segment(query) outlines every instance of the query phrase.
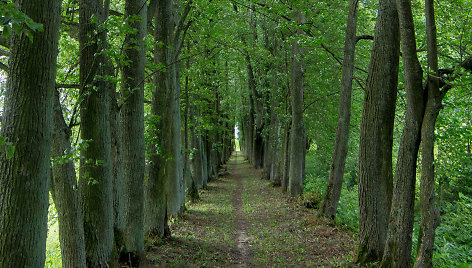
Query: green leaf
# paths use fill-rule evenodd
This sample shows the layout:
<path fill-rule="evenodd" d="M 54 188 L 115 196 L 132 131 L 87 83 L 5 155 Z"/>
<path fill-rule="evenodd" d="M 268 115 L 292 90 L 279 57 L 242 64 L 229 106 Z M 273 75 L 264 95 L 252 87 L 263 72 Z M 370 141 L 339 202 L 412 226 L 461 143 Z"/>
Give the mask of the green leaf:
<path fill-rule="evenodd" d="M 6 25 L 7 26 L 3 27 L 3 31 L 2 35 L 6 38 L 8 38 L 11 34 L 11 30 L 10 26 Z"/>
<path fill-rule="evenodd" d="M 11 159 L 13 157 L 15 150 L 15 146 L 10 142 L 6 142 L 5 145 L 5 149 L 6 157 L 7 159 Z"/>

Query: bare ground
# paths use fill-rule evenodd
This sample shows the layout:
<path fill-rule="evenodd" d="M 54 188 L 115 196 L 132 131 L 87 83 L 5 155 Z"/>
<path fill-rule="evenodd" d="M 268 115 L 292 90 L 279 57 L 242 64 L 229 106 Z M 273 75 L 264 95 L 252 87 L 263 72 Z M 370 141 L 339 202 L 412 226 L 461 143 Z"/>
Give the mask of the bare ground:
<path fill-rule="evenodd" d="M 288 199 L 287 195 L 278 188 L 271 187 L 267 181 L 261 179 L 260 171 L 252 168 L 240 154 L 231 158 L 228 164 L 223 168 L 227 170 L 224 175 L 209 183 L 208 189 L 200 192 L 201 201 L 187 206 L 188 210 L 184 215 L 171 221 L 172 238 L 149 244 L 147 255 L 151 267 L 265 267 L 269 266 L 312 267 L 340 267 L 352 261 L 355 247 L 354 235 L 347 230 L 341 229 L 327 221 L 316 217 L 316 210 L 306 208 Z"/>

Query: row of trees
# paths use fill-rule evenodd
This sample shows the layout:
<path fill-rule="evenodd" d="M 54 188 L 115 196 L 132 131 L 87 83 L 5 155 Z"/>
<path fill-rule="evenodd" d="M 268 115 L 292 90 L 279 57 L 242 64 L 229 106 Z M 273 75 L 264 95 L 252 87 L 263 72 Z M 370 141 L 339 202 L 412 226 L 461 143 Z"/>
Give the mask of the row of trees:
<path fill-rule="evenodd" d="M 43 262 L 49 189 L 58 212 L 63 266 L 104 266 L 117 260 L 118 253 L 134 266 L 143 255 L 145 239 L 169 235 L 168 220 L 183 210 L 186 199 L 197 200 L 199 191 L 217 172 L 218 166 L 228 158 L 232 149 L 233 125 L 239 125 L 241 147 L 254 167 L 263 168 L 263 177 L 297 198 L 304 190 L 306 150 L 316 154 L 318 170 L 327 169 L 328 185 L 319 212 L 330 219 L 335 217 L 344 176 L 348 175 L 350 185 L 359 183 L 360 237 L 357 259 L 358 263 L 379 262 L 386 266 L 410 266 L 411 238 L 417 171 L 421 173 L 421 244 L 415 265 L 430 266 L 437 217 L 434 194 L 434 156 L 447 158 L 451 152 L 433 154 L 435 123 L 443 99 L 456 104 L 464 98 L 451 94 L 453 86 L 467 89 L 470 65 L 470 32 L 465 30 L 470 22 L 457 6 L 471 6 L 467 1 L 446 1 L 435 14 L 432 1 L 385 0 L 375 1 L 297 1 L 129 0 L 49 0 L 44 3 L 23 0 L 1 6 L 3 34 L 0 40 L 0 67 L 8 77 L 3 104 L 1 133 L 3 153 L 0 160 L 0 268 L 14 265 L 41 266 Z M 459 154 L 462 143 L 447 143 L 450 132 L 444 125 L 458 123 L 439 114 L 441 125 L 440 146 Z M 459 163 L 451 162 L 441 168 L 441 191 L 448 192 L 445 182 Z M 466 114 L 464 106 L 446 106 L 448 112 Z M 463 139 L 463 131 L 450 134 Z M 417 164 L 419 151 L 421 155 L 421 172 Z"/>
<path fill-rule="evenodd" d="M 198 198 L 198 190 L 206 186 L 207 181 L 216 175 L 218 167 L 228 159 L 231 153 L 234 121 L 229 117 L 230 104 L 224 104 L 221 99 L 224 82 L 219 80 L 193 81 L 189 73 L 185 74 L 185 88 L 181 90 L 180 65 L 184 62 L 179 55 L 191 45 L 185 38 L 191 24 L 189 13 L 194 7 L 193 2 L 130 0 L 126 2 L 90 0 L 70 1 L 51 0 L 6 2 L 7 10 L 2 7 L 3 47 L 9 63 L 1 65 L 8 76 L 2 116 L 1 136 L 15 151 L 10 155 L 2 153 L 0 161 L 1 170 L 0 181 L 0 267 L 44 267 L 50 189 L 58 215 L 63 267 L 112 267 L 119 259 L 137 267 L 144 256 L 144 238 L 153 239 L 170 235 L 167 220 L 185 210 L 186 192 L 193 199 Z M 205 71 L 209 77 L 217 66 L 208 66 Z M 189 66 L 194 58 L 188 56 L 186 61 Z M 112 35 L 118 24 L 118 35 Z"/>
<path fill-rule="evenodd" d="M 328 184 L 320 209 L 321 215 L 334 219 L 341 191 L 348 146 L 350 126 L 351 102 L 356 44 L 363 39 L 372 39 L 373 43 L 366 81 L 359 144 L 359 232 L 360 238 L 356 261 L 361 264 L 377 262 L 384 267 L 411 267 L 412 237 L 414 218 L 414 207 L 418 157 L 421 150 L 421 180 L 420 192 L 421 230 L 415 263 L 415 267 L 431 267 L 435 233 L 440 221 L 435 197 L 434 142 L 436 120 L 442 107 L 442 99 L 452 87 L 457 72 L 462 68 L 471 71 L 470 56 L 466 57 L 455 66 L 439 70 L 436 19 L 433 1 L 424 1 L 425 39 L 424 50 L 418 49 L 413 9 L 410 0 L 379 0 L 378 13 L 373 36 L 356 34 L 359 1 L 351 0 L 349 6 L 346 27 L 337 130 Z M 281 57 L 272 50 L 282 51 L 285 56 L 285 82 L 263 78 L 255 86 L 254 64 L 248 52 L 246 57 L 249 86 L 249 97 L 246 101 L 248 109 L 242 113 L 242 147 L 250 161 L 256 168 L 263 167 L 265 178 L 280 186 L 293 197 L 297 197 L 303 190 L 305 155 L 306 147 L 310 146 L 303 123 L 304 101 L 304 63 L 305 59 L 302 34 L 311 38 L 318 28 L 307 22 L 306 17 L 312 22 L 320 15 L 305 3 L 297 2 L 291 5 L 287 16 L 280 16 L 275 22 L 261 16 L 256 22 L 262 24 L 258 31 L 252 18 L 249 24 L 250 31 L 255 37 L 250 40 L 257 43 L 257 31 L 263 35 L 263 40 L 258 43 L 272 53 L 272 58 Z M 400 55 L 402 59 L 402 81 L 406 95 L 406 105 L 401 136 L 394 173 L 392 162 L 395 115 L 399 83 Z M 273 35 L 268 29 L 277 28 L 281 20 L 290 20 L 294 25 L 289 37 L 291 45 L 275 49 L 288 36 L 283 33 Z M 265 77 L 270 69 L 283 70 L 283 60 L 274 65 L 266 64 L 258 75 Z M 249 14 L 256 14 L 256 5 L 266 8 L 266 4 L 256 3 L 250 6 Z M 419 60 L 426 51 L 426 67 L 422 67 Z M 286 96 L 287 101 L 283 103 L 277 90 Z M 333 54 L 324 44 L 320 44 L 322 48 Z"/>

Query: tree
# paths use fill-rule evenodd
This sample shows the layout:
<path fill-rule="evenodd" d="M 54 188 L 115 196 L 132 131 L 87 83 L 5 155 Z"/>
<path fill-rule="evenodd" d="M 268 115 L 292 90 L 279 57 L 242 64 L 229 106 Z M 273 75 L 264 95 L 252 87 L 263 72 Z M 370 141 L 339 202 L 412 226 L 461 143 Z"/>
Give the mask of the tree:
<path fill-rule="evenodd" d="M 109 90 L 114 90 L 114 86 L 107 78 L 110 74 L 106 65 L 107 61 L 104 51 L 107 47 L 107 33 L 103 24 L 108 16 L 109 2 L 104 3 L 96 0 L 80 0 L 79 24 L 80 60 L 80 80 L 82 101 L 80 112 L 81 139 L 89 144 L 81 151 L 79 189 L 84 220 L 84 225 L 86 256 L 87 266 L 97 267 L 110 265 L 113 261 L 113 243 L 114 239 L 113 226 L 113 207 L 111 145 L 109 95 Z"/>
<path fill-rule="evenodd" d="M 54 100 L 54 118 L 51 156 L 53 160 L 52 167 L 52 171 L 51 192 L 58 215 L 59 229 L 59 236 L 61 247 L 62 265 L 66 267 L 86 267 L 83 217 L 79 201 L 77 180 L 70 137 L 73 132 L 65 122 L 60 102 L 60 94 L 56 89 Z"/>
<path fill-rule="evenodd" d="M 393 185 L 392 180 L 392 157 L 393 127 L 397 87 L 399 56 L 399 28 L 397 11 L 395 1 L 391 0 L 379 0 L 379 11 L 375 28 L 374 40 L 368 73 L 367 84 L 361 123 L 359 153 L 359 244 L 357 253 L 356 262 L 363 263 L 381 260 L 383 253 L 386 237 Z"/>
<path fill-rule="evenodd" d="M 120 111 L 120 125 L 122 132 L 123 176 L 123 210 L 124 238 L 125 253 L 129 261 L 131 266 L 139 266 L 140 259 L 144 258 L 144 176 L 145 154 L 144 125 L 144 90 L 145 68 L 145 53 L 144 38 L 147 32 L 147 1 L 139 0 L 127 0 L 125 6 L 125 15 L 126 21 L 131 30 L 127 34 L 125 38 L 124 51 L 125 63 L 122 68 L 123 84 L 121 90 L 121 94 L 124 101 Z"/>
<path fill-rule="evenodd" d="M 148 184 L 145 190 L 146 197 L 145 206 L 145 233 L 149 236 L 165 236 L 170 235 L 167 228 L 167 216 L 174 215 L 182 210 L 185 202 L 185 194 L 183 174 L 180 102 L 180 93 L 178 57 L 180 53 L 185 34 L 190 24 L 185 22 L 191 8 L 191 2 L 187 4 L 180 16 L 175 8 L 176 2 L 169 0 L 157 3 L 156 24 L 154 36 L 156 43 L 154 47 L 154 59 L 157 66 L 164 66 L 154 73 L 156 88 L 153 93 L 152 112 L 156 120 L 154 128 L 154 134 L 157 138 L 157 142 L 151 150 Z"/>
<path fill-rule="evenodd" d="M 400 143 L 395 173 L 392 206 L 390 213 L 388 232 L 384 253 L 381 265 L 385 267 L 409 267 L 411 260 L 411 234 L 413 229 L 414 213 L 414 202 L 416 175 L 416 166 L 419 146 L 420 144 L 420 134 L 424 111 L 424 98 L 422 84 L 422 69 L 418 60 L 416 49 L 415 31 L 410 1 L 397 0 L 397 3 L 400 27 L 403 65 L 405 74 L 405 85 L 407 97 L 407 101 L 405 123 Z"/>
<path fill-rule="evenodd" d="M 351 109 L 351 101 L 352 83 L 354 67 L 354 61 L 356 41 L 357 17 L 358 0 L 351 0 L 350 3 L 346 29 L 346 33 L 344 50 L 343 71 L 341 81 L 341 90 L 338 115 L 338 123 L 336 135 L 335 147 L 333 154 L 328 183 L 320 209 L 320 213 L 326 217 L 334 219 L 336 212 L 341 192 L 345 165 L 348 148 L 349 132 Z"/>
<path fill-rule="evenodd" d="M 290 156 L 289 179 L 289 183 L 288 187 L 290 195 L 293 197 L 300 195 L 303 191 L 304 170 L 306 143 L 305 127 L 303 120 L 304 99 L 303 84 L 304 71 L 303 62 L 303 51 L 296 37 L 292 42 L 291 51 L 291 67 L 290 71 L 291 83 L 291 95 L 292 117 L 292 123 L 290 135 Z M 297 23 L 301 25 L 305 23 L 305 18 L 301 11 L 296 11 L 295 15 Z M 301 29 L 297 29 L 297 35 L 301 34 Z"/>
<path fill-rule="evenodd" d="M 439 212 L 436 206 L 436 200 L 434 190 L 435 186 L 434 153 L 434 135 L 436 120 L 442 106 L 442 102 L 447 90 L 441 91 L 439 89 L 438 54 L 434 6 L 434 2 L 430 0 L 425 0 L 426 31 L 428 56 L 428 77 L 426 81 L 427 91 L 427 96 L 423 121 L 421 129 L 421 134 L 422 146 L 421 150 L 422 154 L 422 169 L 420 189 L 420 206 L 421 218 L 420 225 L 422 235 L 419 239 L 417 255 L 414 265 L 416 267 L 434 267 L 432 262 L 435 236 L 435 229 L 439 226 L 440 220 Z"/>
<path fill-rule="evenodd" d="M 50 157 L 53 116 L 53 103 L 59 30 L 60 24 L 59 20 L 61 1 L 52 0 L 44 1 L 26 1 L 16 1 L 18 9 L 32 20 L 42 24 L 44 30 L 32 32 L 30 36 L 20 32 L 12 34 L 10 41 L 10 52 L 9 69 L 3 114 L 0 135 L 6 142 L 11 142 L 14 147 L 14 152 L 0 154 L 0 267 L 44 267 L 45 253 L 47 229 L 48 196 L 50 173 Z"/>

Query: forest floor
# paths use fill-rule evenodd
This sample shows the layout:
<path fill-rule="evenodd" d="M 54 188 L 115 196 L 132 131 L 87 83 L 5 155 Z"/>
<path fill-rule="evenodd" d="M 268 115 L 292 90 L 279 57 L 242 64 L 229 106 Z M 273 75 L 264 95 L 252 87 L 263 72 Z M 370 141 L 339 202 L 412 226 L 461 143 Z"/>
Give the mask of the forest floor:
<path fill-rule="evenodd" d="M 274 188 L 265 180 L 261 179 L 261 171 L 253 169 L 240 153 L 233 155 L 227 164 L 223 168 L 220 176 L 209 183 L 208 189 L 200 191 L 200 201 L 187 205 L 187 210 L 183 215 L 171 220 L 172 237 L 157 242 L 148 247 L 147 257 L 151 267 L 222 267 L 235 266 L 244 267 L 291 266 L 314 267 L 318 266 L 333 267 L 342 266 L 352 261 L 355 248 L 355 238 L 351 231 L 342 229 L 323 219 L 316 217 L 317 211 L 300 206 L 296 201 L 290 201 L 287 195 L 281 192 L 280 188 Z"/>

